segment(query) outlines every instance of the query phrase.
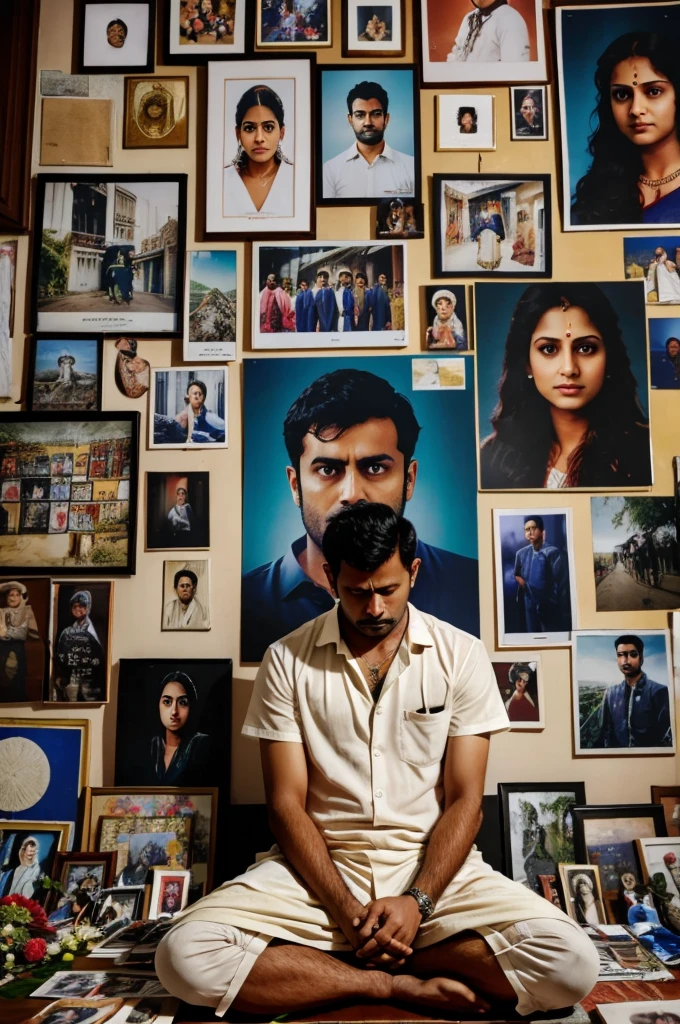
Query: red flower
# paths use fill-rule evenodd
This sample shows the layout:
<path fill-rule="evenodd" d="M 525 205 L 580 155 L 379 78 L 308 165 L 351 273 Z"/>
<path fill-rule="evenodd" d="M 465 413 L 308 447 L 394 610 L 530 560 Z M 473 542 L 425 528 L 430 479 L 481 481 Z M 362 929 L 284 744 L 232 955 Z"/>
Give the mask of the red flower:
<path fill-rule="evenodd" d="M 47 944 L 44 939 L 38 938 L 32 938 L 27 941 L 23 947 L 23 955 L 27 962 L 31 963 L 40 961 L 45 957 L 47 949 Z"/>
<path fill-rule="evenodd" d="M 39 926 L 43 926 L 47 924 L 47 916 L 42 906 L 36 901 L 17 894 L 11 895 L 0 898 L 0 905 L 15 905 L 26 909 L 31 913 L 32 919 L 32 924 Z"/>

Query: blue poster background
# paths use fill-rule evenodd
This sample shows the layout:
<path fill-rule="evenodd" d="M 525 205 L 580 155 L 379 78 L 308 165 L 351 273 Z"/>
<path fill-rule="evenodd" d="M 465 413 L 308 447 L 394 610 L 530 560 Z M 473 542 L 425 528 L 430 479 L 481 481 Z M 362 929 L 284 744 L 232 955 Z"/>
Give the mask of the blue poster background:
<path fill-rule="evenodd" d="M 50 779 L 45 793 L 31 806 L 21 811 L 8 811 L 0 806 L 0 817 L 16 820 L 59 821 L 75 822 L 77 818 L 79 789 L 79 772 L 81 748 L 85 736 L 80 728 L 44 728 L 2 725 L 0 729 L 0 742 L 11 737 L 23 737 L 35 743 L 45 753 L 50 765 Z"/>

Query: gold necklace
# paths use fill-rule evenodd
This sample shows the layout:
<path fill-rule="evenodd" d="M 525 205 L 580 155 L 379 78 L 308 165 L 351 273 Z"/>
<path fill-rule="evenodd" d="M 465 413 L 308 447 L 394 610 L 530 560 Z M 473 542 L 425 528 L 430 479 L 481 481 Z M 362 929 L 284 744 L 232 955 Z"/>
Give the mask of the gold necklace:
<path fill-rule="evenodd" d="M 358 655 L 359 658 L 367 668 L 371 676 L 369 684 L 370 688 L 374 689 L 380 681 L 380 673 L 382 668 L 390 659 L 394 657 L 402 643 L 404 634 L 403 633 L 398 645 L 396 645 L 380 663 L 374 664 L 369 663 L 363 655 Z"/>
<path fill-rule="evenodd" d="M 257 176 L 248 171 L 248 176 L 250 177 L 260 185 L 263 187 L 276 175 L 278 168 L 276 168 L 268 175 Z"/>
<path fill-rule="evenodd" d="M 640 174 L 638 180 L 642 184 L 651 188 L 658 188 L 680 177 L 680 167 L 670 174 L 660 179 L 649 179 Z"/>

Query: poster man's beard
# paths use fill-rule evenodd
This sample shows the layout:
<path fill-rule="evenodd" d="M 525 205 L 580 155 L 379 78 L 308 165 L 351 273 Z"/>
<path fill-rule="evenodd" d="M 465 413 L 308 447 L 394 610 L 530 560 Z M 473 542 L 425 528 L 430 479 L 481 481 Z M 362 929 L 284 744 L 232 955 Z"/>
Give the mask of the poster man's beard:
<path fill-rule="evenodd" d="M 302 521 L 308 536 L 321 551 L 325 530 L 331 517 L 324 517 L 312 511 L 304 504 L 301 486 L 298 491 Z M 406 503 L 407 480 L 405 480 L 401 498 L 398 504 L 390 506 L 399 517 L 403 516 Z M 363 500 L 354 504 L 368 503 Z M 384 503 L 389 505 L 389 501 Z"/>
<path fill-rule="evenodd" d="M 384 135 L 384 130 L 374 130 L 376 129 L 366 130 L 362 129 L 361 131 L 355 133 L 357 141 L 370 145 L 378 145 L 383 141 Z"/>

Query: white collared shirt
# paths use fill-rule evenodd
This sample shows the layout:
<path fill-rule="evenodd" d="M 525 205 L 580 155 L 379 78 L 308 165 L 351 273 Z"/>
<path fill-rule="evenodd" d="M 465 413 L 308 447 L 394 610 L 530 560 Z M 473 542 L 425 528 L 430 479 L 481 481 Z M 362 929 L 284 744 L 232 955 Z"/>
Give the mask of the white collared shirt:
<path fill-rule="evenodd" d="M 354 143 L 348 149 L 323 164 L 323 199 L 344 198 L 370 198 L 411 197 L 415 195 L 415 163 L 413 157 L 393 149 L 386 142 L 382 153 L 369 165 Z"/>
<path fill-rule="evenodd" d="M 255 738 L 304 743 L 309 766 L 307 812 L 331 846 L 337 842 L 345 849 L 415 850 L 423 846 L 441 813 L 443 758 L 449 736 L 474 735 L 506 730 L 509 724 L 489 657 L 478 639 L 409 605 L 409 627 L 375 704 L 359 664 L 340 635 L 337 606 L 269 647 L 258 673 L 242 733 Z"/>
<path fill-rule="evenodd" d="M 469 12 L 463 19 L 452 50 L 447 57 L 447 61 L 493 62 L 500 61 L 509 62 L 530 61 L 530 47 L 528 30 L 524 18 L 512 7 L 505 5 L 496 9 L 485 17 L 482 10 L 482 26 L 471 50 L 466 56 L 464 49 L 469 32 L 469 21 L 476 15 L 476 11 Z"/>

